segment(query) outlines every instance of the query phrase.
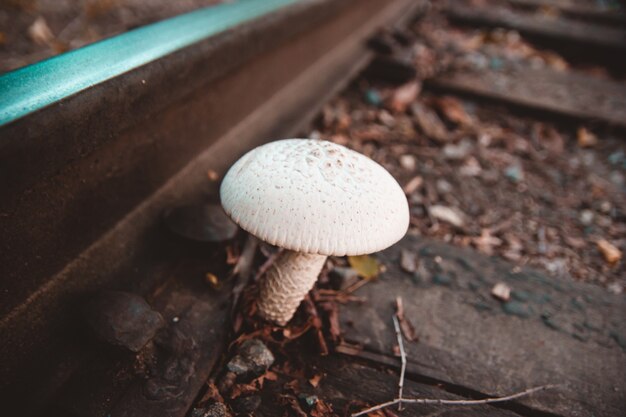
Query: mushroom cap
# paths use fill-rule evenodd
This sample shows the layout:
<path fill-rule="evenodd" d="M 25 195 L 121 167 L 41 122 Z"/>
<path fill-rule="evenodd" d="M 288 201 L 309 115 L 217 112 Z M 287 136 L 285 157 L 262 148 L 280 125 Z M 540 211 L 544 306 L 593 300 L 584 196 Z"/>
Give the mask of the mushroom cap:
<path fill-rule="evenodd" d="M 407 200 L 402 189 L 389 172 L 368 157 L 331 142 L 307 139 L 287 139 L 269 143 L 249 151 L 230 168 L 223 180 L 220 191 L 222 205 L 227 214 L 246 231 L 271 244 L 295 251 L 330 256 L 357 255 L 375 252 L 386 248 L 401 239 L 407 231 L 409 220 L 409 210 Z"/>

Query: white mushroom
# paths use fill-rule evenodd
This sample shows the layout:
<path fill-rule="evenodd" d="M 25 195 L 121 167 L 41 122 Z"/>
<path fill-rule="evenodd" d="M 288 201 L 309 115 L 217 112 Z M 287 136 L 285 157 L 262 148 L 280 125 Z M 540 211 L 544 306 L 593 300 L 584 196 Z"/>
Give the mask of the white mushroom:
<path fill-rule="evenodd" d="M 286 139 L 261 146 L 248 152 L 232 166 L 224 178 L 220 191 L 222 204 L 227 214 L 246 231 L 269 243 L 286 249 L 261 281 L 258 305 L 261 316 L 282 325 L 290 320 L 301 301 L 313 286 L 328 256 L 359 255 L 377 252 L 393 244 L 403 237 L 408 227 L 409 211 L 405 195 L 396 180 L 380 165 L 363 155 L 331 142 L 306 139 Z"/>

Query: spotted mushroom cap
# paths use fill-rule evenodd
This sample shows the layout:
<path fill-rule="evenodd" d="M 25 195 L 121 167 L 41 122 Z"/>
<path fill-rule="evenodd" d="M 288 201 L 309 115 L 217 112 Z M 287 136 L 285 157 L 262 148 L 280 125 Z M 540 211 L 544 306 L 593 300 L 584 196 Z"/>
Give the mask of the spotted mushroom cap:
<path fill-rule="evenodd" d="M 269 143 L 249 151 L 230 168 L 223 180 L 220 191 L 222 204 L 227 214 L 246 231 L 269 243 L 295 251 L 332 256 L 367 254 L 381 250 L 393 244 L 403 237 L 407 230 L 409 222 L 408 204 L 402 189 L 393 177 L 380 165 L 363 155 L 331 142 L 307 139 L 287 139 Z"/>

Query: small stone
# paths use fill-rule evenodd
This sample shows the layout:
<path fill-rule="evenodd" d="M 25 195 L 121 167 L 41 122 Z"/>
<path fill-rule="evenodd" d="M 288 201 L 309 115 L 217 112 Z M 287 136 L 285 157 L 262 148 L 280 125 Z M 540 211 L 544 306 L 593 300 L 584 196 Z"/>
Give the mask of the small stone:
<path fill-rule="evenodd" d="M 613 206 L 612 205 L 610 201 L 605 200 L 600 203 L 600 211 L 606 214 L 609 214 L 611 211 Z"/>
<path fill-rule="evenodd" d="M 88 301 L 85 307 L 85 319 L 97 337 L 111 344 L 124 347 L 132 351 L 137 352 L 156 335 L 157 331 L 165 325 L 165 321 L 159 313 L 153 310 L 143 298 L 134 294 L 117 291 L 103 291 Z"/>
<path fill-rule="evenodd" d="M 476 310 L 480 312 L 485 311 L 489 311 L 493 308 L 486 303 L 482 301 L 477 301 L 479 302 L 475 302 L 473 305 Z"/>
<path fill-rule="evenodd" d="M 459 175 L 466 177 L 475 177 L 481 174 L 482 168 L 480 164 L 477 159 L 472 156 L 471 155 L 459 169 Z M 493 183 L 497 182 L 498 174 L 495 172 L 495 176 L 492 182 Z M 487 174 L 487 182 L 490 182 L 489 174 Z"/>
<path fill-rule="evenodd" d="M 621 333 L 615 330 L 614 330 L 610 332 L 610 336 L 625 352 L 626 350 L 626 334 Z"/>
<path fill-rule="evenodd" d="M 512 290 L 511 293 L 511 297 L 516 300 L 519 301 L 525 302 L 529 300 L 530 298 L 530 293 L 526 291 L 520 290 Z"/>
<path fill-rule="evenodd" d="M 249 413 L 253 413 L 261 404 L 261 397 L 257 395 L 252 395 L 248 396 L 242 396 L 238 397 L 232 401 L 232 407 L 235 412 L 241 414 Z"/>
<path fill-rule="evenodd" d="M 318 397 L 315 395 L 309 395 L 304 393 L 300 393 L 299 395 L 298 393 L 298 399 L 301 405 L 308 409 L 312 409 L 318 401 Z"/>
<path fill-rule="evenodd" d="M 409 171 L 413 171 L 416 167 L 417 163 L 415 156 L 409 154 L 405 154 L 400 156 L 399 161 L 400 165 L 405 169 Z"/>
<path fill-rule="evenodd" d="M 615 186 L 620 187 L 624 187 L 626 184 L 626 178 L 622 172 L 615 170 L 610 173 L 609 179 Z"/>
<path fill-rule="evenodd" d="M 400 264 L 401 268 L 405 271 L 409 273 L 413 273 L 417 270 L 418 262 L 417 254 L 413 252 L 404 249 L 401 251 Z"/>
<path fill-rule="evenodd" d="M 374 89 L 368 89 L 365 93 L 365 100 L 370 104 L 377 107 L 381 105 L 383 100 L 382 99 L 378 91 Z"/>
<path fill-rule="evenodd" d="M 228 371 L 234 373 L 239 381 L 251 380 L 265 373 L 274 361 L 274 357 L 272 353 L 263 342 L 257 339 L 251 339 L 245 341 L 239 346 L 238 353 L 228 362 L 227 367 Z"/>
<path fill-rule="evenodd" d="M 623 150 L 619 150 L 610 154 L 608 158 L 609 163 L 613 165 L 624 164 L 626 164 L 626 155 Z"/>
<path fill-rule="evenodd" d="M 502 282 L 498 282 L 492 289 L 491 292 L 492 296 L 499 300 L 507 302 L 511 297 L 511 288 L 506 284 Z"/>
<path fill-rule="evenodd" d="M 448 144 L 444 146 L 442 151 L 445 158 L 449 160 L 461 160 L 468 156 L 473 147 L 470 141 L 466 140 L 462 140 L 459 144 Z"/>
<path fill-rule="evenodd" d="M 517 316 L 523 318 L 528 318 L 531 314 L 530 310 L 527 305 L 517 301 L 511 300 L 502 304 L 503 311 L 507 314 Z"/>
<path fill-rule="evenodd" d="M 166 214 L 165 218 L 165 222 L 170 231 L 184 238 L 202 242 L 220 242 L 232 239 L 236 234 L 238 230 L 238 226 L 227 216 L 220 205 L 214 204 L 199 204 L 179 207 Z"/>
<path fill-rule="evenodd" d="M 434 284 L 444 286 L 450 286 L 452 283 L 452 279 L 450 276 L 443 274 L 435 274 L 432 280 Z"/>
<path fill-rule="evenodd" d="M 607 262 L 612 265 L 617 264 L 621 260 L 622 256 L 622 252 L 615 246 L 606 240 L 605 239 L 601 239 L 596 242 L 599 249 L 602 254 Z"/>
<path fill-rule="evenodd" d="M 520 164 L 514 164 L 512 165 L 511 165 L 506 168 L 504 173 L 506 177 L 510 180 L 515 183 L 518 183 L 524 180 L 524 173 Z"/>
<path fill-rule="evenodd" d="M 191 417 L 231 417 L 232 415 L 225 404 L 218 402 L 216 402 L 205 408 L 194 408 L 191 414 Z"/>
<path fill-rule="evenodd" d="M 582 210 L 580 213 L 579 217 L 580 221 L 584 226 L 588 226 L 591 225 L 595 217 L 593 211 L 589 210 Z"/>
<path fill-rule="evenodd" d="M 609 284 L 607 288 L 609 292 L 613 293 L 618 295 L 623 293 L 623 287 L 621 283 L 617 282 L 612 282 L 614 283 Z"/>
<path fill-rule="evenodd" d="M 436 188 L 439 193 L 444 194 L 448 194 L 452 192 L 453 188 L 453 187 L 449 182 L 444 179 L 438 179 L 436 182 Z"/>
<path fill-rule="evenodd" d="M 542 314 L 541 317 L 542 321 L 546 327 L 550 328 L 550 329 L 558 331 L 562 330 L 561 326 L 560 326 L 554 318 L 548 314 Z"/>

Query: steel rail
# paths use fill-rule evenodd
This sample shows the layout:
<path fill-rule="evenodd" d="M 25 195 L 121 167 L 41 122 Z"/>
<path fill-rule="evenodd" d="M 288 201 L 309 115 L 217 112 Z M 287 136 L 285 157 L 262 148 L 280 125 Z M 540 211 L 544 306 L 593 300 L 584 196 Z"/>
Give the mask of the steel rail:
<path fill-rule="evenodd" d="M 86 89 L 161 58 L 167 55 L 244 23 L 271 13 L 302 0 L 242 0 L 235 2 L 209 7 L 181 15 L 127 32 L 13 71 L 0 76 L 0 127 Z"/>
<path fill-rule="evenodd" d="M 222 172 L 244 151 L 273 138 L 294 135 L 306 126 L 325 102 L 369 61 L 364 40 L 384 25 L 405 21 L 413 16 L 421 3 L 410 0 L 306 0 L 276 8 L 273 12 L 238 22 L 235 26 L 67 96 L 0 127 L 0 263 L 4 269 L 0 282 L 0 396 L 7 411 L 19 406 L 19 415 L 30 415 L 42 409 L 93 352 L 79 336 L 80 318 L 74 307 L 86 295 L 101 288 L 124 288 L 142 292 L 154 287 L 159 263 L 168 247 L 157 227 L 160 214 L 172 204 L 196 200 L 215 191 L 206 187 L 206 169 Z M 134 396 L 132 403 L 117 403 L 116 409 L 133 416 L 146 407 L 159 408 L 159 404 Z M 209 349 L 198 363 L 192 386 L 200 385 L 213 364 Z M 183 415 L 193 396 L 187 395 L 170 415 Z"/>

